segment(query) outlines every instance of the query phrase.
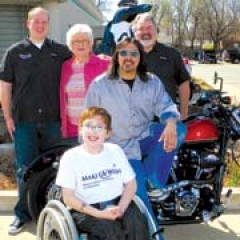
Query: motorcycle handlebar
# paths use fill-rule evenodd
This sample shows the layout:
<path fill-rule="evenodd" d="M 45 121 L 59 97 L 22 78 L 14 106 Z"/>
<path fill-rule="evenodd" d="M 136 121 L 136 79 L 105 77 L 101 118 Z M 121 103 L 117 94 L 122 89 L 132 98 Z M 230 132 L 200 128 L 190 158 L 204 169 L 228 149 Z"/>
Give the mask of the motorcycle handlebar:
<path fill-rule="evenodd" d="M 225 93 L 223 93 L 218 90 L 206 90 L 201 92 L 198 100 L 197 101 L 197 105 L 202 106 L 204 106 L 206 104 L 212 104 L 216 105 L 220 103 L 228 105 L 232 104 L 231 103 L 231 97 L 229 96 L 221 96 Z"/>

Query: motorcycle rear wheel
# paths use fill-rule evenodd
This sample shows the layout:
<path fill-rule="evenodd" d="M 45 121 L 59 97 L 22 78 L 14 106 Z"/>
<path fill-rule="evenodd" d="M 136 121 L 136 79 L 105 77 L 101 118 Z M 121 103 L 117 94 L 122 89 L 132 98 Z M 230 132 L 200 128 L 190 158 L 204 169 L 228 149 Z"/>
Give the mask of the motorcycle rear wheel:
<path fill-rule="evenodd" d="M 57 169 L 51 166 L 42 171 L 33 173 L 28 181 L 27 201 L 28 205 L 28 209 L 33 221 L 37 222 L 39 215 L 41 211 L 44 207 L 46 205 L 47 201 L 48 192 L 53 184 L 54 184 L 57 172 Z"/>

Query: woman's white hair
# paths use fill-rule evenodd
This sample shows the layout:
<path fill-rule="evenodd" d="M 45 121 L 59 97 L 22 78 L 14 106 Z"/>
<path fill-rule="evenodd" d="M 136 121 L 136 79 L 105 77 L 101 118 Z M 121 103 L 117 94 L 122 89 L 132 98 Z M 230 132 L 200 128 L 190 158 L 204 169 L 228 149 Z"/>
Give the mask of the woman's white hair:
<path fill-rule="evenodd" d="M 89 39 L 92 45 L 93 43 L 93 33 L 92 29 L 89 25 L 85 24 L 75 24 L 69 28 L 66 34 L 66 42 L 67 46 L 71 49 L 71 43 L 73 36 L 79 33 L 85 33 L 87 34 Z"/>

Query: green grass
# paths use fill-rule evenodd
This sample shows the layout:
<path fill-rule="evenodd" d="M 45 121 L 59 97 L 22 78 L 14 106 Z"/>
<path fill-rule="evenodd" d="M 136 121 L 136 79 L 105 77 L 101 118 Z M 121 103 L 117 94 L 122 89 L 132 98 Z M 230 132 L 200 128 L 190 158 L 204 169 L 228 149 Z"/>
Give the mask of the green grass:
<path fill-rule="evenodd" d="M 238 166 L 233 162 L 232 162 L 228 164 L 228 167 L 225 175 L 224 184 L 225 187 L 240 187 L 240 167 Z"/>

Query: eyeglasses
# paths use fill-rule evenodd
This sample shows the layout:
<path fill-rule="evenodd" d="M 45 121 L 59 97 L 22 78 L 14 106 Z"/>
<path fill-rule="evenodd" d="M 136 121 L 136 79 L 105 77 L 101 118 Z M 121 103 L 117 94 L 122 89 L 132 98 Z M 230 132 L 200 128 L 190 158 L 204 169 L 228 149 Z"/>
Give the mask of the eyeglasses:
<path fill-rule="evenodd" d="M 89 124 L 84 124 L 83 127 L 85 130 L 90 131 L 95 131 L 97 133 L 101 133 L 105 131 L 106 129 L 106 127 L 98 125 L 94 126 Z"/>
<path fill-rule="evenodd" d="M 136 51 L 132 50 L 134 51 L 121 50 L 117 53 L 119 53 L 119 56 L 123 57 L 130 56 L 136 58 L 140 55 L 139 51 L 135 50 Z"/>
<path fill-rule="evenodd" d="M 90 42 L 90 41 L 86 39 L 82 40 L 76 40 L 78 39 L 70 41 L 73 43 L 71 44 L 89 44 Z"/>

